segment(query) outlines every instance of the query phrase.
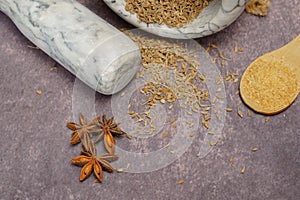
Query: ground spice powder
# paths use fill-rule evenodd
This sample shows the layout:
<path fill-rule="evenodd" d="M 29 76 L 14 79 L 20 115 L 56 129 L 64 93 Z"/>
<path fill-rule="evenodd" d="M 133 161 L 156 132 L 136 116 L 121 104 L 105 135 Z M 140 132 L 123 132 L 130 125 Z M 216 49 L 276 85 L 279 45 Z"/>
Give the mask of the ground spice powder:
<path fill-rule="evenodd" d="M 256 105 L 250 106 L 257 109 L 255 110 L 257 111 L 263 110 L 266 114 L 271 114 L 277 111 L 281 111 L 282 110 L 292 103 L 299 91 L 298 81 L 296 76 L 283 61 L 273 60 L 268 60 L 258 59 L 251 65 L 245 73 L 242 79 L 244 83 L 241 86 L 241 90 L 244 95 L 243 99 L 247 102 L 252 102 Z"/>

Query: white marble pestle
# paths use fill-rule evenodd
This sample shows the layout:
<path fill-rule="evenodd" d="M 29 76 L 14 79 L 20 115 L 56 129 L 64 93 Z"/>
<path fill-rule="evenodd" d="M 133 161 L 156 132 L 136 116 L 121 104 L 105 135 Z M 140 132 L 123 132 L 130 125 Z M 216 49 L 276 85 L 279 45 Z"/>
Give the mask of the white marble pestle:
<path fill-rule="evenodd" d="M 124 34 L 93 13 L 81 4 L 73 0 L 0 0 L 0 10 L 8 16 L 25 36 L 46 53 L 89 86 L 102 94 L 112 94 L 118 92 L 129 83 L 138 69 L 141 59 L 140 52 L 138 46 Z"/>

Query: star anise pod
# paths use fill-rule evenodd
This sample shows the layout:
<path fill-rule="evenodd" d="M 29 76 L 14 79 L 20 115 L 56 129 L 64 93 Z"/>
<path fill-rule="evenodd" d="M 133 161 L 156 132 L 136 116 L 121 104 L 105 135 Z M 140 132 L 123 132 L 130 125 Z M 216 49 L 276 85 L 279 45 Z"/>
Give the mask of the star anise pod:
<path fill-rule="evenodd" d="M 96 122 L 101 118 L 98 116 L 88 123 L 85 117 L 80 113 L 80 124 L 78 124 L 74 122 L 68 122 L 67 125 L 68 128 L 74 131 L 72 137 L 70 141 L 71 144 L 77 144 L 81 142 L 82 140 L 82 144 L 85 151 L 87 151 L 90 138 L 92 133 L 98 132 L 102 131 L 97 127 Z"/>
<path fill-rule="evenodd" d="M 94 147 L 93 142 L 91 142 L 89 146 L 91 147 L 90 152 L 91 150 L 91 153 L 86 151 L 80 153 L 83 154 L 71 160 L 71 162 L 76 165 L 83 167 L 81 171 L 80 177 L 80 181 L 83 181 L 91 175 L 91 174 L 93 170 L 96 177 L 99 182 L 102 182 L 102 171 L 104 170 L 110 172 L 110 173 L 114 171 L 114 168 L 108 163 L 110 162 L 117 159 L 118 157 L 117 155 L 107 154 L 99 156 L 96 156 L 96 151 Z"/>
<path fill-rule="evenodd" d="M 104 134 L 104 144 L 106 149 L 110 154 L 114 154 L 115 148 L 115 141 L 113 137 L 113 135 L 121 135 L 125 133 L 120 129 L 119 130 L 118 125 L 117 123 L 113 123 L 114 119 L 114 117 L 113 117 L 108 120 L 107 121 L 106 115 L 103 115 L 102 118 L 102 123 L 99 118 L 98 122 L 98 126 L 101 128 L 102 132 L 95 140 L 95 143 L 101 139 Z"/>

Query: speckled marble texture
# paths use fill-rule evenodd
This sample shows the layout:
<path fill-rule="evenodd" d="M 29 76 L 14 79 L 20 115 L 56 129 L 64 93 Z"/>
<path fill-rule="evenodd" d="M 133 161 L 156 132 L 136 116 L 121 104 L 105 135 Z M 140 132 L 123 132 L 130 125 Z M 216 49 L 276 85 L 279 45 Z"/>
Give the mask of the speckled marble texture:
<path fill-rule="evenodd" d="M 92 88 L 103 94 L 112 94 L 121 90 L 130 81 L 137 71 L 140 63 L 140 54 L 138 46 L 124 34 L 93 13 L 81 4 L 73 0 L 36 0 L 12 1 L 0 0 L 0 11 L 9 16 L 19 29 L 28 39 L 63 66 Z M 115 51 L 110 51 L 111 46 L 114 46 Z"/>
<path fill-rule="evenodd" d="M 269 122 L 265 123 L 265 117 L 251 112 L 251 117 L 239 118 L 235 112 L 227 114 L 225 127 L 220 141 L 210 154 L 203 159 L 197 159 L 196 154 L 197 143 L 192 143 L 192 148 L 176 161 L 163 169 L 154 172 L 137 174 L 125 173 L 104 174 L 103 184 L 95 184 L 92 177 L 83 183 L 79 182 L 80 167 L 70 165 L 70 158 L 77 156 L 80 148 L 69 146 L 70 132 L 65 126 L 66 122 L 72 120 L 72 92 L 75 76 L 57 64 L 57 70 L 50 73 L 50 68 L 56 63 L 42 51 L 27 48 L 31 44 L 19 31 L 8 17 L 0 12 L 0 114 L 0 149 L 1 153 L 0 188 L 1 199 L 140 199 L 208 199 L 287 200 L 298 200 L 300 195 L 300 133 L 300 101 L 299 97 L 289 109 L 278 115 L 271 117 Z M 300 27 L 299 16 L 300 8 L 297 0 L 285 1 L 272 1 L 269 15 L 263 19 L 244 13 L 229 27 L 214 35 L 197 40 L 201 44 L 205 46 L 209 43 L 217 44 L 226 57 L 230 57 L 229 70 L 241 74 L 249 63 L 262 54 L 282 46 L 299 34 Z M 124 27 L 133 28 L 120 18 L 101 1 L 89 0 L 81 0 L 81 2 L 94 12 L 118 28 Z M 246 116 L 247 109 L 235 93 L 238 84 L 226 84 L 228 106 L 241 109 Z M 109 111 L 111 97 L 96 94 L 97 114 Z M 244 48 L 244 53 L 233 53 L 235 43 Z M 254 145 L 260 149 L 254 153 L 250 151 Z M 233 156 L 233 167 L 228 162 L 229 156 Z M 239 170 L 246 165 L 246 172 L 242 175 Z M 43 92 L 40 96 L 34 92 L 40 88 Z M 125 140 L 121 138 L 116 141 L 121 146 Z M 181 178 L 186 182 L 181 185 L 176 184 Z M 217 55 L 213 50 L 210 55 Z M 221 70 L 221 65 L 217 64 Z"/>

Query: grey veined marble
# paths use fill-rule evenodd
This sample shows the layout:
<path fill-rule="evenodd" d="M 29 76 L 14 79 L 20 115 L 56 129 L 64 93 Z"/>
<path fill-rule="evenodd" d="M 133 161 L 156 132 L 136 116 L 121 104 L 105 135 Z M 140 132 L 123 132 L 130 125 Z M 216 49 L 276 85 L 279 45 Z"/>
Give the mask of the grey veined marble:
<path fill-rule="evenodd" d="M 140 52 L 135 43 L 122 33 L 79 3 L 72 0 L 0 0 L 0 10 L 10 17 L 22 33 L 36 45 L 71 72 L 88 85 L 99 92 L 105 94 L 112 94 L 121 90 L 131 80 L 138 69 L 141 59 Z"/>

